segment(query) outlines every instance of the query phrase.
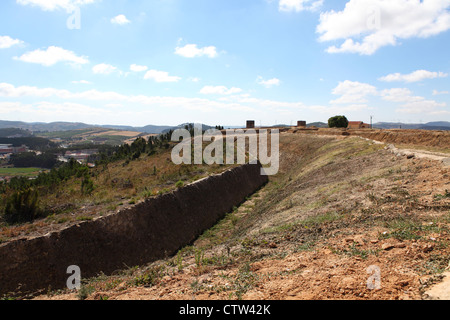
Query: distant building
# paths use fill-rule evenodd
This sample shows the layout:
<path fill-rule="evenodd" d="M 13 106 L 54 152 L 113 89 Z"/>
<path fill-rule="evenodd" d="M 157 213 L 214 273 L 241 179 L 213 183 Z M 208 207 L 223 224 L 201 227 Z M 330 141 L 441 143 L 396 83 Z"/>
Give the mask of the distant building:
<path fill-rule="evenodd" d="M 13 148 L 11 147 L 4 146 L 0 146 L 0 153 L 1 155 L 12 154 L 13 152 Z"/>
<path fill-rule="evenodd" d="M 247 121 L 246 127 L 247 129 L 251 129 L 255 128 L 255 121 L 254 121 L 248 120 L 250 121 Z"/>
<path fill-rule="evenodd" d="M 306 121 L 298 121 L 297 123 L 297 127 L 306 127 L 307 125 Z"/>
<path fill-rule="evenodd" d="M 89 159 L 89 154 L 80 152 L 68 152 L 65 154 L 65 158 L 67 159 L 71 159 L 72 158 L 79 161 L 87 161 L 88 157 Z"/>
<path fill-rule="evenodd" d="M 13 147 L 13 145 L 11 144 L 1 144 L 0 147 L 0 155 L 13 154 L 25 152 L 28 152 L 29 150 L 26 146 L 22 145 L 21 147 Z"/>
<path fill-rule="evenodd" d="M 13 153 L 19 153 L 28 152 L 29 150 L 26 146 L 22 146 L 20 147 L 13 147 Z"/>
<path fill-rule="evenodd" d="M 370 124 L 365 123 L 361 121 L 349 121 L 348 128 L 351 129 L 370 129 Z"/>
<path fill-rule="evenodd" d="M 60 157 L 59 160 L 62 161 L 66 162 L 70 159 L 72 158 L 78 161 L 79 162 L 87 162 L 87 161 L 90 156 L 98 153 L 98 149 L 90 149 L 86 150 L 72 151 L 67 151 L 64 156 L 65 157 Z M 67 160 L 62 160 L 65 159 Z"/>

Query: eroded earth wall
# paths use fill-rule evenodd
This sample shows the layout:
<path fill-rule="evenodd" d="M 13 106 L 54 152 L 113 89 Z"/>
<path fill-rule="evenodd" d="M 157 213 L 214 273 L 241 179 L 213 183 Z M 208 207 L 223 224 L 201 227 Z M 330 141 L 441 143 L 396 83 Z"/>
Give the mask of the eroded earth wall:
<path fill-rule="evenodd" d="M 0 245 L 0 294 L 4 295 L 16 292 L 27 293 L 43 290 L 64 288 L 70 274 L 66 274 L 68 266 L 75 265 L 79 267 L 83 278 L 93 277 L 102 272 L 107 275 L 118 270 L 151 262 L 176 253 L 180 248 L 191 243 L 204 231 L 211 227 L 233 209 L 268 181 L 268 177 L 261 175 L 261 166 L 247 164 L 201 180 L 172 192 L 150 199 L 114 214 L 78 224 L 58 232 L 32 239 L 26 239 L 14 241 Z"/>

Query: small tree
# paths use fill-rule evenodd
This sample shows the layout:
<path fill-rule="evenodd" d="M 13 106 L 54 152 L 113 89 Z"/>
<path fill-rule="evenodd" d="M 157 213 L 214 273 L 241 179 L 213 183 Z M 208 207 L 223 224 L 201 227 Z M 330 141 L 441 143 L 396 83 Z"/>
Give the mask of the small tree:
<path fill-rule="evenodd" d="M 344 116 L 336 116 L 334 117 L 333 117 L 328 120 L 328 124 L 330 128 L 347 128 L 349 123 L 347 118 Z"/>
<path fill-rule="evenodd" d="M 30 189 L 26 190 L 17 192 L 11 195 L 7 200 L 3 217 L 5 221 L 9 224 L 16 224 L 21 223 L 30 222 L 42 216 L 43 214 L 42 210 L 39 207 L 38 191 Z"/>
<path fill-rule="evenodd" d="M 93 182 L 87 174 L 82 181 L 81 188 L 81 190 L 82 194 L 87 195 L 91 195 L 94 190 L 94 184 Z"/>

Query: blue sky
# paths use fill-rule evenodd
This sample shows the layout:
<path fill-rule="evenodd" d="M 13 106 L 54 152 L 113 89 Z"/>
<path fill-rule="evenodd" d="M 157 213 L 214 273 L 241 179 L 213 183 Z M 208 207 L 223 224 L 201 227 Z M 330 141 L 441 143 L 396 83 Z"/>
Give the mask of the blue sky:
<path fill-rule="evenodd" d="M 154 125 L 175 125 L 186 122 L 201 122 L 212 125 L 242 125 L 251 118 L 261 125 L 290 124 L 300 120 L 326 122 L 331 116 L 344 114 L 351 120 L 369 121 L 406 122 L 450 121 L 450 2 L 446 0 L 141 0 L 3 0 L 0 5 L 0 119 L 33 122 L 76 121 L 94 124 Z"/>

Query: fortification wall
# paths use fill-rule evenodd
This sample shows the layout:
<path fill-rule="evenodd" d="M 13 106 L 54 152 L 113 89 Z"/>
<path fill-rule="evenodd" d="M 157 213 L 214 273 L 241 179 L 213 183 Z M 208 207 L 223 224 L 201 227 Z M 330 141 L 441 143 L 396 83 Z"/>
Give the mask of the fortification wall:
<path fill-rule="evenodd" d="M 152 198 L 115 214 L 82 223 L 48 235 L 32 239 L 23 239 L 0 245 L 0 294 L 8 294 L 14 292 L 30 293 L 40 290 L 65 288 L 68 276 L 67 267 L 71 265 L 80 266 L 82 278 L 94 277 L 102 272 L 108 275 L 115 271 L 129 267 L 148 263 L 176 253 L 180 248 L 191 243 L 203 232 L 212 226 L 259 188 L 268 181 L 268 177 L 260 174 L 261 165 L 251 165 L 247 164 L 204 179 L 167 194 Z"/>

